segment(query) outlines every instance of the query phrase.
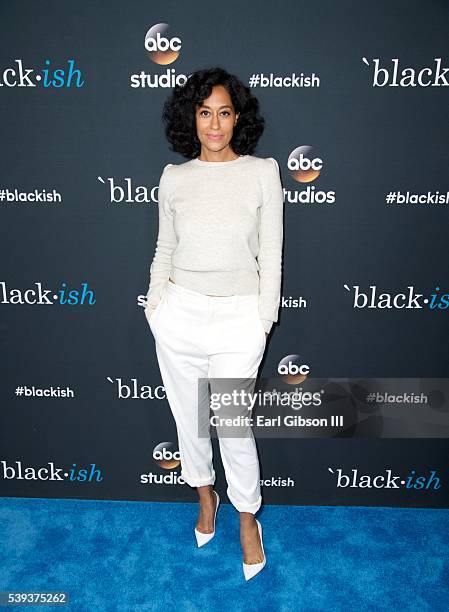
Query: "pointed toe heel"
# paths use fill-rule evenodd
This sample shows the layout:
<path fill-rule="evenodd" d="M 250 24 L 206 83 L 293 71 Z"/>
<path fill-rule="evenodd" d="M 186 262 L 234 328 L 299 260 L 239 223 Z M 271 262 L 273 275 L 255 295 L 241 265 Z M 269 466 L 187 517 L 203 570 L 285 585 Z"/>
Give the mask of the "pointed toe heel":
<path fill-rule="evenodd" d="M 199 531 L 195 528 L 194 530 L 197 543 L 197 546 L 200 547 L 204 546 L 207 543 L 214 537 L 215 533 L 215 527 L 216 517 L 220 500 L 219 494 L 214 490 L 216 497 L 216 504 L 214 518 L 214 528 L 213 532 L 209 533 L 203 533 Z"/>
<path fill-rule="evenodd" d="M 265 567 L 266 563 L 266 558 L 264 550 L 262 534 L 262 527 L 259 521 L 255 518 L 258 528 L 259 534 L 263 556 L 263 561 L 259 563 L 251 564 L 242 563 L 243 567 L 243 571 L 246 582 L 247 581 L 255 576 Z"/>

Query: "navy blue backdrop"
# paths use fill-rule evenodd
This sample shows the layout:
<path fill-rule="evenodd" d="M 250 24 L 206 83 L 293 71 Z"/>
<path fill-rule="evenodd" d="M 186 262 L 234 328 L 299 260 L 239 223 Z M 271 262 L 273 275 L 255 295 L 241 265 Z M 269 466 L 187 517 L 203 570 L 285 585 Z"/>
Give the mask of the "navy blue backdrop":
<path fill-rule="evenodd" d="M 307 388 L 316 378 L 323 381 L 329 404 L 339 398 L 354 422 L 326 433 L 298 428 L 291 437 L 258 438 L 265 503 L 336 504 L 448 507 L 448 304 L 448 92 L 449 78 L 448 3 L 441 1 L 260 2 L 253 4 L 230 0 L 220 7 L 188 2 L 50 2 L 29 2 L 0 4 L 0 97 L 2 108 L 0 331 L 2 362 L 0 433 L 0 496 L 165 500 L 193 500 L 196 493 L 181 481 L 175 427 L 163 389 L 151 334 L 143 310 L 157 234 L 157 185 L 164 164 L 186 161 L 169 150 L 160 120 L 162 105 L 175 82 L 182 82 L 196 69 L 218 65 L 241 77 L 259 99 L 267 127 L 255 154 L 279 161 L 285 197 L 284 268 L 280 317 L 268 341 L 260 375 L 271 384 Z M 424 390 L 428 396 L 396 422 L 397 393 Z M 225 482 L 217 443 L 214 438 L 217 489 L 224 494 Z M 364 396 L 387 387 L 394 397 L 369 403 Z M 302 365 L 305 376 L 284 376 L 282 364 Z"/>

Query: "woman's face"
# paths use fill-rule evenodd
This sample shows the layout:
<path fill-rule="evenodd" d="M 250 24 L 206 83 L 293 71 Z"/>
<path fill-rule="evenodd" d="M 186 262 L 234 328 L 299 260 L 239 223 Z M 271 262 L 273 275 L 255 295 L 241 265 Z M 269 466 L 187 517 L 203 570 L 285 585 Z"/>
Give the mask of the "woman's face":
<path fill-rule="evenodd" d="M 209 97 L 203 100 L 202 104 L 198 106 L 195 113 L 197 134 L 202 146 L 202 150 L 206 149 L 212 152 L 225 151 L 230 148 L 229 144 L 232 138 L 234 127 L 239 115 L 235 113 L 231 98 L 225 87 L 221 85 L 215 85 Z"/>

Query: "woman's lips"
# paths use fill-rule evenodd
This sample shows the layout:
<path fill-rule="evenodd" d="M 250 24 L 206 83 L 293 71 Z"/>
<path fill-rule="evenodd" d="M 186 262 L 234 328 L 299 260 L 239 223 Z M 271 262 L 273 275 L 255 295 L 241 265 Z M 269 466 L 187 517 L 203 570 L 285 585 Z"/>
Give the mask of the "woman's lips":
<path fill-rule="evenodd" d="M 218 140 L 223 137 L 221 136 L 223 135 L 217 135 L 207 134 L 207 137 L 212 140 Z"/>

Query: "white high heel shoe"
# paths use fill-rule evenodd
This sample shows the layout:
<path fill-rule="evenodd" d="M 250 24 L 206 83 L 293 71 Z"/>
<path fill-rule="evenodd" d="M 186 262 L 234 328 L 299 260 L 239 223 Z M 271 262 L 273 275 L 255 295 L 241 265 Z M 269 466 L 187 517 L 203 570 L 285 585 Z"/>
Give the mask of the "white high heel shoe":
<path fill-rule="evenodd" d="M 195 528 L 195 534 L 197 542 L 198 548 L 204 545 L 208 542 L 214 537 L 215 533 L 215 524 L 218 507 L 220 502 L 220 498 L 217 492 L 214 490 L 217 500 L 215 509 L 214 520 L 214 529 L 212 533 L 203 533 L 199 531 Z"/>
<path fill-rule="evenodd" d="M 263 556 L 263 561 L 259 563 L 251 564 L 242 563 L 245 580 L 248 580 L 252 578 L 261 571 L 266 564 L 266 560 L 263 543 L 262 534 L 262 527 L 259 521 L 255 519 L 257 524 L 260 538 L 261 545 Z"/>

